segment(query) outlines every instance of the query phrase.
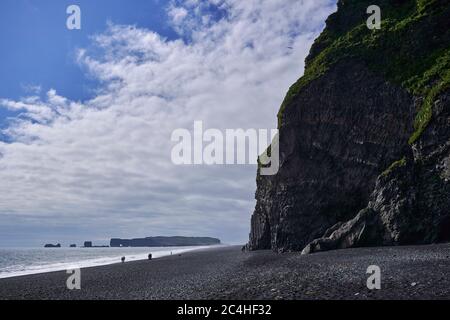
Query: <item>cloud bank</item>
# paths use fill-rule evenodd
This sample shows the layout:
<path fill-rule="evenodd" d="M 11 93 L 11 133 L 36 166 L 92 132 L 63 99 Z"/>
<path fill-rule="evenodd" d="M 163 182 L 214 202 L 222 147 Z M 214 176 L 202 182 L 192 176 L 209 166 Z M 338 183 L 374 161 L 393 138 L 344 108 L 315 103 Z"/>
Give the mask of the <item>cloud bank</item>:
<path fill-rule="evenodd" d="M 57 237 L 73 241 L 82 234 L 98 241 L 114 236 L 127 237 L 157 235 L 189 235 L 218 236 L 225 242 L 242 243 L 247 239 L 250 218 L 254 205 L 256 166 L 176 166 L 171 163 L 171 132 L 179 127 L 191 129 L 195 120 L 202 120 L 207 128 L 248 128 L 267 129 L 276 128 L 276 113 L 287 89 L 303 72 L 303 62 L 313 41 L 323 28 L 326 17 L 335 10 L 335 1 L 323 0 L 188 0 L 171 2 L 167 9 L 167 16 L 180 38 L 176 40 L 168 40 L 149 30 L 132 26 L 110 25 L 105 33 L 92 37 L 93 49 L 78 52 L 78 63 L 102 83 L 90 101 L 73 101 L 61 96 L 53 89 L 48 91 L 45 97 L 30 96 L 17 101 L 2 99 L 0 103 L 3 107 L 21 112 L 2 133 L 10 138 L 8 142 L 0 142 L 0 233 L 12 237 L 36 237 L 42 231 L 42 238 Z"/>

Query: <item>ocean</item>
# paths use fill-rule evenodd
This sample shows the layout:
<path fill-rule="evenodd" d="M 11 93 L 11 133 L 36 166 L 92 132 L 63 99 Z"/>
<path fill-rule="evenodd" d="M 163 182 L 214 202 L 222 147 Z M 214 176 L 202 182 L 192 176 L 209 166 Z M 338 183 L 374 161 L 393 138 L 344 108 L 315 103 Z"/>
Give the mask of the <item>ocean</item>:
<path fill-rule="evenodd" d="M 112 264 L 121 262 L 121 257 L 126 256 L 126 262 L 147 259 L 150 252 L 153 258 L 157 258 L 174 254 L 178 254 L 199 249 L 213 247 L 211 246 L 197 246 L 195 247 L 157 247 L 135 248 L 0 248 L 0 278 L 4 278 L 55 271 L 69 270 L 77 268 L 82 268 Z"/>

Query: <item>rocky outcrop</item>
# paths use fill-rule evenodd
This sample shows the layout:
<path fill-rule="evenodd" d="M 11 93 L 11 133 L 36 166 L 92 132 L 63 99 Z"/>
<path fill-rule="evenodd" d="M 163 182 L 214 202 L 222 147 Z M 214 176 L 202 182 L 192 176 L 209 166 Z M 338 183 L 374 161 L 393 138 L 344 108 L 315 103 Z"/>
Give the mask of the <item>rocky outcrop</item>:
<path fill-rule="evenodd" d="M 330 227 L 338 222 L 347 220 L 366 205 L 379 173 L 402 155 L 412 131 L 410 124 L 414 118 L 415 107 L 414 100 L 401 88 L 388 83 L 382 78 L 371 72 L 361 64 L 345 61 L 337 65 L 323 77 L 310 83 L 285 111 L 281 120 L 280 139 L 280 169 L 278 175 L 271 177 L 258 176 L 257 205 L 252 220 L 252 232 L 249 245 L 250 249 L 262 249 L 301 250 L 307 243 L 320 236 Z"/>
<path fill-rule="evenodd" d="M 408 157 L 396 163 L 378 178 L 376 186 L 371 196 L 367 208 L 360 211 L 356 217 L 345 223 L 339 223 L 334 226 L 320 238 L 313 241 L 306 246 L 302 252 L 304 254 L 334 249 L 375 245 L 417 244 L 450 241 L 450 139 L 450 90 L 439 97 L 434 108 L 434 120 L 429 126 Z"/>
<path fill-rule="evenodd" d="M 119 239 L 115 238 L 111 239 L 110 244 L 111 247 L 154 247 L 177 246 L 198 246 L 217 245 L 221 243 L 219 239 L 207 237 L 183 237 L 178 236 L 174 237 L 152 237 L 132 239 Z"/>
<path fill-rule="evenodd" d="M 449 156 L 450 132 L 448 86 L 450 65 L 449 34 L 447 28 L 438 33 L 439 28 L 448 24 L 450 12 L 444 1 L 436 1 L 429 5 L 412 1 L 383 1 L 385 15 L 391 15 L 392 26 L 377 34 L 357 25 L 357 20 L 364 17 L 368 1 L 339 1 L 339 11 L 328 19 L 327 27 L 313 47 L 307 61 L 305 75 L 290 90 L 282 106 L 279 117 L 280 143 L 280 170 L 276 176 L 257 176 L 256 206 L 252 217 L 250 238 L 246 248 L 250 250 L 269 249 L 280 251 L 302 251 L 306 253 L 347 247 L 427 243 L 450 240 Z M 414 52 L 421 66 L 402 73 L 403 67 L 413 63 L 415 56 L 405 57 L 403 52 Z M 415 30 L 418 43 L 407 31 L 411 28 Z M 392 40 L 392 48 L 385 45 Z M 352 19 L 345 19 L 347 13 Z M 399 73 L 392 73 L 398 67 Z"/>

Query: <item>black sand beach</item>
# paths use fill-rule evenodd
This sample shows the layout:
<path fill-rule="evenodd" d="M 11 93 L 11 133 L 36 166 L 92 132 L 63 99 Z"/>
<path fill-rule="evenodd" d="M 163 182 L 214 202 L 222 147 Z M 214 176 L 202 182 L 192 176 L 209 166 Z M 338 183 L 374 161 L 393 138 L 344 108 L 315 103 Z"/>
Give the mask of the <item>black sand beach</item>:
<path fill-rule="evenodd" d="M 70 276 L 63 272 L 57 272 L 19 277 L 0 280 L 0 299 L 192 299 L 450 299 L 450 244 L 422 246 L 348 249 L 302 256 L 298 253 L 277 254 L 269 251 L 242 252 L 238 246 L 215 249 L 209 249 L 147 261 L 141 261 L 82 269 L 81 274 L 82 289 L 71 291 L 66 288 L 66 279 Z M 368 276 L 366 272 L 368 265 L 378 265 L 381 269 L 381 290 L 368 290 L 366 286 Z"/>

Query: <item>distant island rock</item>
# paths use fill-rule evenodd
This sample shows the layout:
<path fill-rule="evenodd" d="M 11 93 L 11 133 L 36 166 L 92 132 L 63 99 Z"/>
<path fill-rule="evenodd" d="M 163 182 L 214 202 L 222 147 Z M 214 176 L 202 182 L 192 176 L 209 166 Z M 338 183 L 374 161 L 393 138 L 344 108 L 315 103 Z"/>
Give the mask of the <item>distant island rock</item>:
<path fill-rule="evenodd" d="M 85 241 L 84 243 L 84 247 L 87 248 L 89 248 L 93 246 L 91 241 Z"/>
<path fill-rule="evenodd" d="M 111 239 L 110 244 L 111 247 L 159 247 L 182 246 L 190 246 L 213 245 L 217 245 L 221 243 L 220 239 L 215 238 L 205 237 L 180 237 L 182 236 L 166 237 L 159 236 L 157 237 L 151 237 L 131 239 L 121 239 L 115 238 Z"/>
<path fill-rule="evenodd" d="M 84 244 L 84 248 L 106 248 L 110 246 L 103 245 L 97 246 L 99 245 L 93 245 L 92 241 L 85 241 Z"/>
<path fill-rule="evenodd" d="M 61 248 L 61 244 L 57 243 L 59 244 L 53 245 L 55 244 L 45 244 L 45 246 L 43 247 L 48 248 Z"/>

